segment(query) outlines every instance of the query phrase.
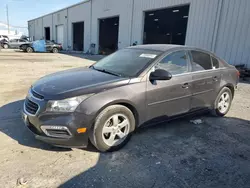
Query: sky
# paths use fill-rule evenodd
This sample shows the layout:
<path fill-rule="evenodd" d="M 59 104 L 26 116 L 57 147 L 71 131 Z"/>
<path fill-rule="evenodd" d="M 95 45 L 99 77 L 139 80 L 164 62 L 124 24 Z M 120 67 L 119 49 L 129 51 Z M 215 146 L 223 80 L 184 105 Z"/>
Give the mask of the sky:
<path fill-rule="evenodd" d="M 2 23 L 7 23 L 6 9 L 6 5 L 8 5 L 9 13 L 9 21 L 10 25 L 15 26 L 27 27 L 27 21 L 41 16 L 66 7 L 77 3 L 82 1 L 84 0 L 0 0 L 0 29 L 6 28 Z M 18 30 L 19 32 L 23 32 L 28 35 L 28 30 L 26 29 L 16 28 L 12 28 L 9 30 Z"/>

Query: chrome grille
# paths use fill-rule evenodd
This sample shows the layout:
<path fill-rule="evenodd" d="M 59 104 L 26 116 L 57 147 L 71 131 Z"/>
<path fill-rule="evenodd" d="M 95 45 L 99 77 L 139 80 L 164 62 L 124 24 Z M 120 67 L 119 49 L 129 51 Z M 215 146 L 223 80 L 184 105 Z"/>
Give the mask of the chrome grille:
<path fill-rule="evenodd" d="M 28 99 L 26 99 L 25 104 L 25 110 L 29 113 L 33 115 L 35 115 L 38 110 L 39 106 L 35 103 L 31 101 Z"/>

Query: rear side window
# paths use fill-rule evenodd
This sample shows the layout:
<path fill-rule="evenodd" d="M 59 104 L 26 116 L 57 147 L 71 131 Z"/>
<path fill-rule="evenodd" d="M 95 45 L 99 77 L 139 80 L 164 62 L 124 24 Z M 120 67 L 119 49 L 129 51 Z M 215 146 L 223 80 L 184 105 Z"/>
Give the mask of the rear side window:
<path fill-rule="evenodd" d="M 196 51 L 191 51 L 192 59 L 192 70 L 195 71 L 199 71 L 212 69 L 212 65 L 210 55 L 202 52 Z"/>
<path fill-rule="evenodd" d="M 212 61 L 213 65 L 213 69 L 215 69 L 220 68 L 220 64 L 218 60 L 218 59 L 215 58 L 211 56 Z"/>

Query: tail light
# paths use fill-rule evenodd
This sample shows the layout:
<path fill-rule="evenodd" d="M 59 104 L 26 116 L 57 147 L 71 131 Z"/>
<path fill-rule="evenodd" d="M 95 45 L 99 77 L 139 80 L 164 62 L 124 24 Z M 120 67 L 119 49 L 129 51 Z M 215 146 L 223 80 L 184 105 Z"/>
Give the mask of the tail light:
<path fill-rule="evenodd" d="M 240 75 L 240 72 L 238 70 L 236 72 L 239 79 Z"/>

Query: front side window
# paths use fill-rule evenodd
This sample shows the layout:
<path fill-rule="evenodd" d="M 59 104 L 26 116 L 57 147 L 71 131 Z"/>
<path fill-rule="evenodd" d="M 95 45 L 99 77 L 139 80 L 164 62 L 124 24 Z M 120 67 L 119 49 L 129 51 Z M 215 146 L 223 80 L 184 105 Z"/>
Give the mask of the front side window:
<path fill-rule="evenodd" d="M 103 70 L 111 72 L 127 77 L 133 77 L 137 76 L 137 74 L 141 72 L 162 53 L 161 51 L 148 50 L 140 49 L 124 49 L 116 52 L 110 55 L 96 63 L 93 67 L 95 69 L 99 70 Z"/>
<path fill-rule="evenodd" d="M 175 75 L 185 73 L 189 71 L 188 68 L 188 57 L 185 51 L 178 51 L 180 52 L 175 52 L 169 55 L 168 55 L 160 61 L 160 63 L 155 67 L 158 68 L 163 69 L 169 72 L 173 75 Z"/>
<path fill-rule="evenodd" d="M 192 59 L 193 60 L 192 63 L 192 70 L 195 71 L 199 71 L 212 69 L 212 65 L 210 55 L 199 51 L 191 51 Z"/>

